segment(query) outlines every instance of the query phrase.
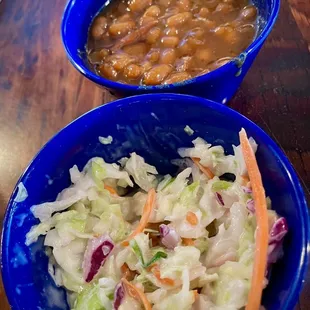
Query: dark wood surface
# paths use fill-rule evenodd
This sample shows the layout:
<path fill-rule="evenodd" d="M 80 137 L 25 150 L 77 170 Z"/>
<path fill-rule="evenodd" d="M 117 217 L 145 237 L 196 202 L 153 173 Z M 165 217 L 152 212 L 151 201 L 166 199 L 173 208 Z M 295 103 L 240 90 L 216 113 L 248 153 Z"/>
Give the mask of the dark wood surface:
<path fill-rule="evenodd" d="M 65 125 L 88 110 L 112 100 L 112 96 L 81 76 L 70 64 L 65 55 L 60 38 L 60 21 L 66 0 L 43 1 L 23 0 L 3 0 L 0 6 L 0 229 L 9 196 L 18 178 L 29 162 L 43 144 L 55 133 Z M 235 97 L 228 105 L 245 115 L 267 131 L 283 149 L 293 164 L 301 179 L 308 196 L 310 185 L 310 14 L 310 0 L 282 0 L 280 15 L 275 27 Z M 310 308 L 310 274 L 306 281 L 297 309 L 305 310 Z M 0 279 L 0 310 L 9 309 Z"/>

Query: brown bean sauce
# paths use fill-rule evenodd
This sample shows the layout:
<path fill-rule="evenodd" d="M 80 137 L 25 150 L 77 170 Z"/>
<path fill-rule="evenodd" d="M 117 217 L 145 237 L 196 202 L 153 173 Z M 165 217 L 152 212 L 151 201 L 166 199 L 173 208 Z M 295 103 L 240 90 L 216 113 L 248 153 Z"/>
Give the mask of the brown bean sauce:
<path fill-rule="evenodd" d="M 246 49 L 254 39 L 256 31 L 257 8 L 249 3 L 249 0 L 124 0 L 120 1 L 114 1 L 95 18 L 90 28 L 87 46 L 88 59 L 96 73 L 108 79 L 128 84 L 139 85 L 156 85 L 180 82 L 213 70 L 223 65 Z"/>

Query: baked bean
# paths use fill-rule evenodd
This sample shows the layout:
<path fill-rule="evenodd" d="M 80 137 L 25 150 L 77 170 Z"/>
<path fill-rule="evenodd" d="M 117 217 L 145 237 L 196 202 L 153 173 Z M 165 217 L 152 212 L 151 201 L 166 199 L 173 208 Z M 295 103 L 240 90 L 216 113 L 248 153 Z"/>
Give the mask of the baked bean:
<path fill-rule="evenodd" d="M 176 63 L 176 70 L 179 72 L 184 72 L 188 70 L 192 65 L 193 61 L 193 57 L 187 56 L 186 57 L 182 57 L 182 58 L 177 60 Z"/>
<path fill-rule="evenodd" d="M 141 26 L 146 25 L 150 23 L 155 21 L 156 19 L 154 17 L 148 16 L 142 16 L 140 19 L 139 23 Z"/>
<path fill-rule="evenodd" d="M 154 44 L 159 41 L 160 35 L 161 35 L 161 31 L 160 28 L 154 27 L 156 28 L 152 28 L 146 36 L 146 42 L 149 44 Z"/>
<path fill-rule="evenodd" d="M 216 22 L 208 19 L 204 20 L 203 22 L 207 29 L 214 29 L 216 26 Z"/>
<path fill-rule="evenodd" d="M 107 7 L 95 18 L 90 28 L 87 46 L 87 55 L 89 62 L 98 74 L 116 81 L 137 85 L 151 85 L 175 83 L 206 73 L 217 68 L 238 55 L 249 45 L 255 36 L 257 11 L 256 7 L 251 4 L 251 0 L 121 0 L 113 3 Z"/>
<path fill-rule="evenodd" d="M 142 67 L 144 72 L 149 71 L 152 67 L 152 63 L 149 61 L 144 61 L 141 63 L 141 67 Z"/>
<path fill-rule="evenodd" d="M 124 68 L 124 74 L 127 78 L 131 79 L 135 79 L 139 78 L 142 75 L 144 71 L 142 67 L 138 65 L 134 64 L 131 64 Z"/>
<path fill-rule="evenodd" d="M 219 4 L 219 0 L 204 0 L 204 4 L 207 8 L 211 9 L 215 9 L 218 4 Z"/>
<path fill-rule="evenodd" d="M 160 56 L 160 63 L 165 64 L 170 64 L 170 65 L 174 64 L 174 63 L 176 59 L 176 53 L 175 49 L 169 48 L 164 50 L 163 50 Z"/>
<path fill-rule="evenodd" d="M 188 40 L 182 40 L 179 46 L 178 47 L 178 51 L 181 56 L 188 56 L 193 55 L 195 51 L 193 46 L 190 44 L 189 44 Z"/>
<path fill-rule="evenodd" d="M 225 41 L 229 43 L 231 45 L 233 45 L 237 43 L 240 37 L 240 36 L 237 31 L 238 30 L 236 30 L 232 28 L 229 29 L 228 28 L 224 36 Z"/>
<path fill-rule="evenodd" d="M 177 4 L 181 11 L 189 11 L 190 9 L 190 0 L 179 0 L 177 3 Z"/>
<path fill-rule="evenodd" d="M 152 5 L 152 6 L 148 8 L 145 12 L 143 16 L 157 17 L 159 16 L 161 12 L 160 8 L 156 5 Z"/>
<path fill-rule="evenodd" d="M 158 0 L 159 5 L 160 7 L 164 7 L 166 8 L 170 6 L 172 2 L 172 0 Z"/>
<path fill-rule="evenodd" d="M 164 84 L 169 84 L 178 83 L 187 80 L 191 78 L 191 75 L 189 73 L 185 72 L 178 72 L 170 75 L 164 82 Z"/>
<path fill-rule="evenodd" d="M 192 14 L 189 12 L 182 12 L 184 13 L 179 13 L 175 15 L 168 18 L 167 21 L 167 26 L 170 27 L 175 27 L 183 24 L 187 22 L 192 18 Z"/>
<path fill-rule="evenodd" d="M 177 28 L 173 27 L 171 28 L 166 28 L 164 31 L 165 35 L 170 36 L 176 36 L 178 35 L 178 31 Z"/>
<path fill-rule="evenodd" d="M 256 18 L 257 14 L 257 10 L 253 5 L 249 5 L 242 9 L 241 13 L 240 14 L 241 18 L 245 21 L 249 22 L 250 21 L 254 21 Z"/>
<path fill-rule="evenodd" d="M 160 49 L 156 48 L 152 49 L 151 49 L 147 55 L 146 54 L 146 58 L 151 62 L 154 63 L 158 61 L 160 57 Z"/>
<path fill-rule="evenodd" d="M 198 59 L 199 62 L 204 62 L 202 63 L 207 64 L 213 61 L 214 60 L 214 56 L 212 52 L 213 51 L 208 48 L 200 48 L 202 49 L 198 49 L 195 54 L 195 58 Z"/>
<path fill-rule="evenodd" d="M 144 10 L 144 9 L 152 4 L 152 0 L 130 0 L 129 5 L 129 9 L 133 12 L 140 12 Z"/>
<path fill-rule="evenodd" d="M 99 39 L 105 34 L 107 26 L 107 20 L 106 18 L 102 16 L 98 16 L 95 20 L 91 28 L 91 34 L 94 39 Z"/>
<path fill-rule="evenodd" d="M 157 85 L 162 83 L 167 76 L 171 73 L 172 69 L 173 68 L 169 65 L 165 64 L 161 64 L 155 66 L 150 70 L 144 74 L 143 82 L 147 85 Z"/>
<path fill-rule="evenodd" d="M 115 36 L 123 36 L 125 35 L 131 30 L 135 27 L 135 23 L 132 21 L 128 21 L 126 22 L 122 22 L 113 24 L 109 27 L 109 31 L 110 35 Z"/>
<path fill-rule="evenodd" d="M 243 35 L 246 34 L 250 36 L 254 36 L 255 35 L 255 31 L 256 31 L 254 26 L 250 24 L 244 24 L 246 25 L 238 26 L 236 29 L 237 31 Z"/>
<path fill-rule="evenodd" d="M 202 8 L 201 8 L 198 14 L 199 17 L 205 18 L 209 16 L 211 12 L 208 8 L 204 7 Z"/>
<path fill-rule="evenodd" d="M 220 27 L 216 27 L 214 30 L 214 33 L 218 36 L 224 36 L 227 31 L 227 26 L 218 26 Z"/>
<path fill-rule="evenodd" d="M 197 27 L 195 28 L 190 30 L 187 34 L 188 37 L 192 37 L 197 39 L 201 39 L 204 38 L 205 34 L 205 32 L 201 27 Z"/>
<path fill-rule="evenodd" d="M 146 55 L 148 48 L 146 44 L 142 42 L 138 43 L 137 43 L 125 46 L 123 49 L 124 52 L 130 55 L 142 58 L 143 57 Z"/>
<path fill-rule="evenodd" d="M 105 77 L 112 80 L 116 79 L 117 75 L 117 71 L 109 64 L 104 64 L 100 66 L 98 71 Z"/>
<path fill-rule="evenodd" d="M 189 37 L 188 40 L 187 39 L 189 45 L 195 47 L 200 46 L 205 44 L 203 43 L 205 43 L 203 39 L 199 39 L 194 37 Z"/>
<path fill-rule="evenodd" d="M 149 31 L 149 32 L 146 37 L 146 42 L 149 44 L 155 44 L 159 40 L 161 33 L 161 29 L 157 27 L 153 28 Z"/>
<path fill-rule="evenodd" d="M 90 53 L 88 56 L 89 61 L 93 64 L 98 64 L 102 62 L 110 53 L 108 49 L 101 49 L 103 50 L 92 52 L 94 53 Z"/>
<path fill-rule="evenodd" d="M 234 8 L 232 5 L 225 3 L 219 3 L 217 6 L 215 11 L 220 13 L 224 13 L 226 14 L 231 12 L 235 9 Z"/>
<path fill-rule="evenodd" d="M 120 71 L 124 69 L 124 67 L 136 61 L 136 58 L 128 55 L 126 54 L 115 54 L 106 58 L 106 62 L 111 64 L 113 68 L 117 71 Z"/>
<path fill-rule="evenodd" d="M 121 16 L 122 17 L 117 18 L 117 22 L 119 23 L 123 22 L 132 21 L 132 18 L 130 14 L 128 13 L 125 14 Z"/>
<path fill-rule="evenodd" d="M 175 47 L 177 46 L 179 42 L 179 38 L 175 36 L 166 36 L 161 39 L 162 46 L 163 45 L 165 47 Z"/>

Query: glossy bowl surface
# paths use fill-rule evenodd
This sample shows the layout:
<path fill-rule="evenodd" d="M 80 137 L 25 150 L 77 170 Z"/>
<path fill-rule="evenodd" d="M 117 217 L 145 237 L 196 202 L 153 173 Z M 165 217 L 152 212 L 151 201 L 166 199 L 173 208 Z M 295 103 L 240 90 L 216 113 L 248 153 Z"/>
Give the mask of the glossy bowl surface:
<path fill-rule="evenodd" d="M 227 64 L 212 72 L 181 83 L 167 85 L 151 86 L 138 86 L 123 84 L 109 80 L 95 74 L 87 62 L 85 49 L 87 41 L 88 30 L 92 21 L 99 11 L 113 0 L 91 0 L 87 1 L 83 0 L 69 0 L 64 12 L 61 29 L 62 39 L 68 57 L 73 66 L 86 77 L 98 85 L 107 88 L 114 93 L 120 96 L 127 96 L 148 93 L 161 93 L 165 92 L 189 94 L 204 97 L 217 102 L 226 103 L 234 94 L 238 88 L 256 56 L 273 27 L 279 12 L 280 0 L 255 0 L 251 1 L 259 8 L 258 27 L 258 32 L 255 40 L 239 57 Z"/>
<path fill-rule="evenodd" d="M 13 310 L 35 310 L 39 309 L 52 310 L 67 309 L 64 290 L 55 286 L 47 271 L 48 262 L 43 247 L 43 238 L 28 248 L 25 244 L 25 235 L 37 221 L 30 212 L 31 205 L 54 200 L 59 192 L 70 184 L 69 170 L 75 163 L 81 169 L 91 157 L 101 156 L 108 162 L 114 162 L 134 151 L 145 157 L 146 161 L 156 166 L 160 173 L 174 173 L 174 168 L 169 161 L 177 157 L 177 147 L 190 146 L 193 139 L 199 136 L 211 143 L 222 145 L 228 153 L 232 153 L 232 144 L 238 145 L 238 133 L 243 126 L 258 144 L 257 158 L 266 191 L 271 198 L 275 210 L 288 220 L 289 232 L 284 245 L 284 258 L 274 266 L 269 286 L 264 293 L 263 302 L 267 310 L 291 310 L 297 301 L 307 266 L 309 237 L 309 221 L 307 207 L 303 191 L 295 172 L 288 160 L 272 139 L 257 126 L 246 118 L 223 105 L 200 98 L 191 96 L 170 94 L 153 94 L 126 98 L 97 108 L 85 114 L 60 131 L 42 148 L 21 177 L 18 183 L 22 181 L 28 191 L 28 199 L 19 203 L 14 202 L 17 192 L 17 188 L 13 191 L 5 217 L 2 240 L 2 274 L 7 295 Z M 98 136 L 113 136 L 113 142 L 109 145 L 99 144 Z M 183 130 L 187 124 L 195 131 L 194 136 L 188 136 Z"/>

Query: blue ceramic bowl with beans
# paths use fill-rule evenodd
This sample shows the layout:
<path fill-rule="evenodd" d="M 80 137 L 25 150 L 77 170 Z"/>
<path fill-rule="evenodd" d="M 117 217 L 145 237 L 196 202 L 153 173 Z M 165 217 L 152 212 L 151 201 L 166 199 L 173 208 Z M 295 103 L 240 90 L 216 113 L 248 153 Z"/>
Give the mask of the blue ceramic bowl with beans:
<path fill-rule="evenodd" d="M 126 19 L 126 15 L 136 8 L 132 6 L 124 10 L 124 15 L 119 18 L 118 13 L 112 13 L 108 20 L 108 24 L 102 26 L 107 34 L 102 35 L 105 41 L 94 44 L 97 49 L 101 46 L 106 47 L 102 52 L 101 56 L 118 51 L 131 53 L 131 62 L 135 57 L 139 59 L 135 49 L 131 49 L 128 43 L 146 42 L 149 48 L 151 43 L 157 47 L 163 47 L 166 54 L 159 57 L 155 52 L 143 58 L 151 61 L 140 61 L 138 67 L 128 61 L 130 65 L 125 69 L 110 58 L 113 69 L 108 63 L 107 58 L 101 58 L 101 67 L 97 63 L 94 67 L 89 61 L 88 39 L 92 36 L 101 36 L 100 31 L 92 30 L 91 24 L 97 23 L 96 18 L 100 12 L 106 12 L 115 1 L 95 1 L 69 0 L 64 12 L 61 29 L 62 39 L 68 58 L 77 70 L 96 84 L 106 88 L 118 95 L 125 96 L 147 93 L 157 93 L 162 92 L 181 93 L 202 96 L 217 102 L 226 103 L 235 93 L 275 23 L 279 10 L 280 0 L 255 0 L 251 2 L 257 9 L 257 15 L 254 33 L 246 34 L 249 29 L 249 12 L 243 12 L 240 8 L 241 24 L 239 18 L 234 19 L 238 13 L 234 7 L 234 3 L 247 5 L 249 1 L 237 0 L 226 1 L 216 0 L 205 0 L 206 7 L 198 8 L 191 6 L 191 31 L 185 32 L 186 25 L 182 24 L 188 16 L 177 6 L 189 0 L 183 0 L 178 2 L 161 0 L 135 0 L 143 11 Z M 201 26 L 205 27 L 204 32 L 198 39 L 193 37 L 193 33 Z M 157 17 L 157 12 L 142 4 L 146 2 L 148 6 L 152 4 L 157 4 L 161 15 Z M 155 28 L 161 27 L 161 35 L 156 37 L 156 31 L 152 27 L 152 18 L 146 14 L 152 15 Z M 185 14 L 178 23 L 173 17 L 174 12 Z M 167 3 L 174 3 L 174 7 L 165 9 L 165 14 L 161 6 Z M 151 72 L 146 74 L 154 64 L 162 64 Z M 184 73 L 183 59 L 186 67 L 190 66 L 190 70 Z M 193 56 L 191 66 L 188 62 L 189 55 Z M 172 73 L 170 66 L 173 58 Z M 225 12 L 230 8 L 233 12 Z M 166 16 L 165 22 L 160 21 Z M 246 36 L 252 36 L 250 41 Z M 241 36 L 243 41 L 238 43 Z M 187 51 L 189 41 L 191 45 Z M 208 15 L 204 15 L 206 9 Z M 142 16 L 140 19 L 134 16 Z"/>
<path fill-rule="evenodd" d="M 38 221 L 29 210 L 32 205 L 48 201 L 54 201 L 59 192 L 70 185 L 69 169 L 75 164 L 81 169 L 91 157 L 102 156 L 106 162 L 114 162 L 134 151 L 144 157 L 147 162 L 156 166 L 160 174 L 175 173 L 175 166 L 171 165 L 171 160 L 178 157 L 177 148 L 192 146 L 191 141 L 198 136 L 213 144 L 222 145 L 228 155 L 233 152 L 232 145 L 239 145 L 239 132 L 242 127 L 254 138 L 258 145 L 257 159 L 266 193 L 271 199 L 276 212 L 287 219 L 288 233 L 285 238 L 283 258 L 273 266 L 269 283 L 263 294 L 263 304 L 267 310 L 291 310 L 297 302 L 307 268 L 309 244 L 309 221 L 307 207 L 303 190 L 294 170 L 285 155 L 272 139 L 259 127 L 241 115 L 221 104 L 193 96 L 172 94 L 148 94 L 127 98 L 99 107 L 87 113 L 71 123 L 52 138 L 39 152 L 21 177 L 17 184 L 21 191 L 23 184 L 29 195 L 22 195 L 16 186 L 9 202 L 3 226 L 2 245 L 2 269 L 3 281 L 9 302 L 13 310 L 31 310 L 38 309 L 53 310 L 68 309 L 65 291 L 55 285 L 48 271 L 48 259 L 45 253 L 42 237 L 29 247 L 25 245 L 26 234 Z M 112 143 L 104 145 L 98 141 L 98 136 L 110 136 L 114 137 Z M 191 137 L 184 130 L 186 124 L 195 131 Z"/>

